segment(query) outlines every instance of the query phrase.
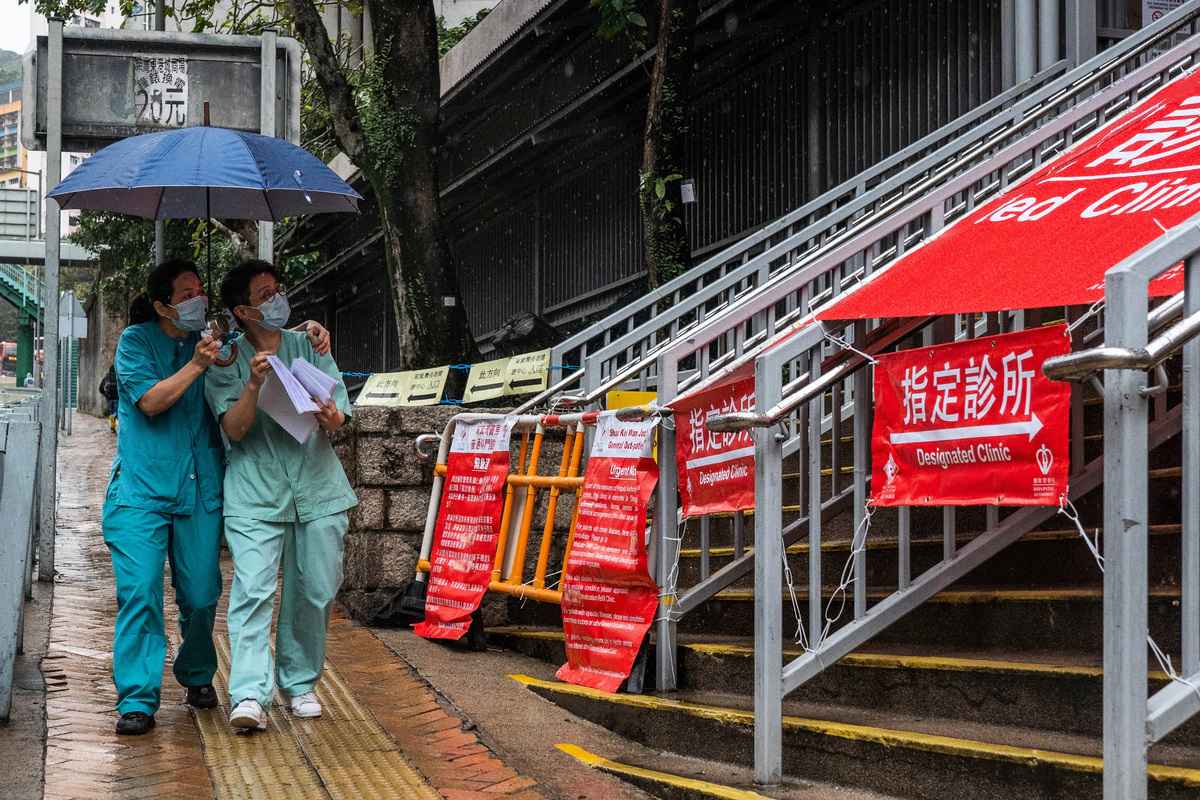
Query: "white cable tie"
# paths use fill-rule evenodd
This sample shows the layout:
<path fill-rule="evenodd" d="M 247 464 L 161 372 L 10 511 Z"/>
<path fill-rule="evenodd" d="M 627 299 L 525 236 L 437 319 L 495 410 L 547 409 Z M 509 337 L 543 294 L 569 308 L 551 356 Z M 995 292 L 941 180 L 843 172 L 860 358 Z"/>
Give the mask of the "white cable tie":
<path fill-rule="evenodd" d="M 827 330 L 823 330 L 822 333 L 825 339 L 862 357 L 874 366 L 879 361 L 871 355 L 857 348 L 844 339 L 832 333 Z"/>
<path fill-rule="evenodd" d="M 1073 334 L 1077 328 L 1097 314 L 1104 308 L 1105 303 L 1104 299 L 1099 299 L 1092 304 L 1081 316 L 1067 327 L 1068 334 Z"/>

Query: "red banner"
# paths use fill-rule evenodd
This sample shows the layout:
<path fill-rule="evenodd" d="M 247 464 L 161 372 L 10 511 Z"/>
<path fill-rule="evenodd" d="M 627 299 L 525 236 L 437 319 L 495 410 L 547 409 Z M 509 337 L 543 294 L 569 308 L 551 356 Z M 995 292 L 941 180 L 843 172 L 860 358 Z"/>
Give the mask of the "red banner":
<path fill-rule="evenodd" d="M 435 533 L 425 608 L 425 620 L 414 627 L 416 633 L 425 638 L 458 640 L 470 628 L 470 616 L 478 607 L 489 585 L 496 549 L 510 459 L 509 441 L 516 418 L 498 419 L 458 423 L 454 430 Z"/>
<path fill-rule="evenodd" d="M 908 317 L 1087 304 L 1103 297 L 1105 271 L 1200 211 L 1200 72 L 1191 72 L 1164 86 L 1117 120 L 952 225 L 819 312 L 823 320 Z M 1182 290 L 1182 272 L 1177 266 L 1150 284 L 1151 295 L 1173 294 Z"/>
<path fill-rule="evenodd" d="M 676 457 L 682 510 L 685 517 L 753 509 L 755 499 L 754 472 L 754 443 L 752 433 L 748 430 L 732 433 L 717 433 L 708 430 L 705 424 L 708 418 L 737 411 L 753 411 L 755 406 L 755 378 L 751 375 L 721 383 L 703 391 L 688 395 L 672 403 L 676 428 Z"/>
<path fill-rule="evenodd" d="M 558 679 L 614 693 L 628 676 L 647 631 L 655 616 L 660 591 L 648 573 L 645 539 L 647 503 L 658 478 L 658 467 L 651 455 L 656 420 L 622 421 L 610 412 L 598 418 L 562 585 L 562 616 L 568 662 L 557 671 Z"/>
<path fill-rule="evenodd" d="M 1056 505 L 1068 489 L 1070 384 L 1047 379 L 1041 371 L 1045 359 L 1068 352 L 1071 344 L 1064 324 L 1021 332 L 899 352 L 879 357 L 875 370 L 875 414 L 872 448 L 872 503 L 884 506 L 925 505 Z"/>

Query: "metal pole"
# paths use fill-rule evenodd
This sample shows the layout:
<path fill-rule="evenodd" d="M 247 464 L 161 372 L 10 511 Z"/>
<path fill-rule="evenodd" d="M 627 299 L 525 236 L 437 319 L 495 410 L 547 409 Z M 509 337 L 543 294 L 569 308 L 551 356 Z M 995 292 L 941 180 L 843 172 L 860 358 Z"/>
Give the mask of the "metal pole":
<path fill-rule="evenodd" d="M 1181 563 L 1182 673 L 1187 676 L 1200 672 L 1200 487 L 1196 484 L 1200 476 L 1200 369 L 1200 340 L 1194 339 L 1184 345 L 1182 361 L 1183 405 L 1181 427 L 1183 463 L 1182 488 L 1182 556 Z M 1193 256 L 1186 261 L 1184 306 L 1182 314 L 1186 317 L 1200 311 L 1200 256 Z"/>
<path fill-rule="evenodd" d="M 68 291 L 64 295 L 67 301 L 68 309 L 67 315 L 68 333 L 66 343 L 66 354 L 64 362 L 64 383 L 65 387 L 64 412 L 66 419 L 66 432 L 68 436 L 72 436 L 74 393 L 74 350 L 75 346 L 74 331 L 74 305 L 75 299 L 73 291 Z"/>
<path fill-rule="evenodd" d="M 869 475 L 870 447 L 871 377 L 868 368 L 861 368 L 854 374 L 853 383 L 854 398 L 853 445 L 854 453 L 853 476 L 854 485 L 853 490 L 854 504 L 853 517 L 857 536 L 866 516 L 867 482 Z M 860 619 L 867 614 L 867 600 L 866 551 L 864 546 L 854 553 L 853 573 L 854 577 L 854 619 Z M 855 346 L 865 347 L 867 329 L 865 321 L 855 322 L 854 331 Z"/>
<path fill-rule="evenodd" d="M 40 488 L 38 577 L 40 581 L 53 581 L 56 522 L 56 475 L 58 431 L 56 422 L 58 397 L 58 316 L 56 304 L 58 300 L 61 214 L 57 201 L 46 202 L 45 265 L 43 348 L 46 385 L 42 395 L 44 424 L 40 448 L 39 481 Z M 61 177 L 62 137 L 61 132 L 62 94 L 62 20 L 51 20 L 48 25 L 47 140 L 47 186 L 57 186 Z"/>
<path fill-rule="evenodd" d="M 1065 13 L 1066 55 L 1071 66 L 1077 66 L 1096 55 L 1097 47 L 1097 3 L 1093 0 L 1066 0 Z"/>
<path fill-rule="evenodd" d="M 1060 12 L 1060 4 L 1063 0 L 1039 0 L 1038 17 L 1038 59 L 1039 69 L 1047 69 L 1059 60 Z"/>
<path fill-rule="evenodd" d="M 1146 520 L 1148 483 L 1148 400 L 1139 393 L 1146 385 L 1146 374 L 1138 370 L 1110 370 L 1105 377 L 1104 428 L 1104 550 L 1105 564 L 1103 609 L 1104 623 L 1103 716 L 1104 800 L 1147 800 L 1147 703 L 1148 553 Z M 1147 340 L 1147 280 L 1118 267 L 1106 277 L 1106 345 L 1135 348 L 1144 346 Z"/>
<path fill-rule="evenodd" d="M 1037 43 L 1037 31 L 1036 0 L 1016 0 L 1014 14 L 1015 79 L 1019 83 L 1031 77 L 1036 73 Z"/>
<path fill-rule="evenodd" d="M 821 465 L 823 422 L 823 397 L 819 395 L 807 405 L 808 462 L 808 524 L 809 528 L 808 579 L 809 647 L 817 647 L 824 627 L 824 612 L 822 604 L 822 488 Z M 810 352 L 809 370 L 811 380 L 819 379 L 823 348 L 819 346 Z M 840 447 L 840 425 L 830 425 L 831 454 L 836 453 Z M 831 495 L 836 494 L 836 477 L 838 459 L 831 457 L 832 470 Z M 833 415 L 837 420 L 841 394 L 836 391 L 832 393 Z"/>
<path fill-rule="evenodd" d="M 670 583 L 671 573 L 678 556 L 679 543 L 677 533 L 677 480 L 674 459 L 665 455 L 675 452 L 675 427 L 663 425 L 659 427 L 659 457 L 660 471 L 657 489 L 657 504 L 654 530 L 655 540 L 655 579 L 662 592 Z M 662 597 L 660 601 L 656 630 L 657 638 L 655 664 L 656 686 L 660 692 L 677 689 L 676 625 L 671 616 L 673 598 Z M 657 395 L 659 403 L 665 404 L 674 399 L 677 386 L 677 363 L 670 355 L 657 359 L 658 378 Z"/>
<path fill-rule="evenodd" d="M 1016 83 L 1015 52 L 1015 34 L 1014 29 L 1015 19 L 1014 6 L 1015 0 L 1001 0 L 1001 62 L 1002 84 L 1005 89 L 1013 87 Z"/>
<path fill-rule="evenodd" d="M 165 221 L 160 219 L 154 219 L 154 246 L 153 259 L 155 267 L 165 261 Z M 155 0 L 154 31 L 165 31 L 165 6 L 166 0 Z"/>
<path fill-rule="evenodd" d="M 756 499 L 754 556 L 754 776 L 757 783 L 767 785 L 779 784 L 782 774 L 782 585 L 782 477 L 783 435 L 777 426 L 754 429 L 756 449 L 755 470 Z M 780 366 L 768 355 L 755 361 L 756 410 L 762 414 L 782 399 Z"/>
<path fill-rule="evenodd" d="M 266 30 L 261 35 L 260 131 L 264 136 L 276 136 L 275 104 L 276 86 L 276 33 L 272 30 Z M 258 258 L 269 262 L 273 260 L 273 223 L 268 221 L 260 221 L 258 227 Z"/>

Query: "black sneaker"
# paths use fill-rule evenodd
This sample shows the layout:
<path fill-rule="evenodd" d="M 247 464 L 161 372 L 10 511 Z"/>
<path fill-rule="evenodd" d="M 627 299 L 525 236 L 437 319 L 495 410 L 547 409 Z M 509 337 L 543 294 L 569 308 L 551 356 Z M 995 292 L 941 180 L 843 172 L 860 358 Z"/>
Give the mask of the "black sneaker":
<path fill-rule="evenodd" d="M 215 708 L 218 704 L 218 699 L 212 684 L 207 685 L 187 687 L 186 703 L 191 706 L 198 709 L 208 709 Z"/>
<path fill-rule="evenodd" d="M 116 726 L 116 734 L 121 735 L 142 735 L 147 733 L 156 726 L 154 715 L 149 715 L 142 712 L 130 712 L 122 715 Z"/>

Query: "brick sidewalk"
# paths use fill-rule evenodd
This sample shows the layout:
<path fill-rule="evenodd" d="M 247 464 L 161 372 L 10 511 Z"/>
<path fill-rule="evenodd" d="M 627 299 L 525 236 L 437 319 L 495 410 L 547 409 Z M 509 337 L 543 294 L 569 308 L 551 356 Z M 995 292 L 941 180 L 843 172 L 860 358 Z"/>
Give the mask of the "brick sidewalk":
<path fill-rule="evenodd" d="M 228 708 L 192 713 L 183 702 L 183 694 L 165 665 L 163 701 L 155 731 L 144 737 L 116 737 L 115 693 L 110 672 L 115 595 L 110 562 L 98 522 L 115 440 L 103 422 L 79 414 L 73 436 L 60 440 L 58 579 L 54 593 L 49 652 L 42 666 L 48 684 L 45 800 L 113 798 L 295 798 L 444 797 L 450 800 L 505 797 L 538 798 L 534 781 L 509 770 L 409 668 L 368 631 L 337 614 L 331 631 L 326 672 L 317 688 L 327 712 L 319 721 L 292 720 L 280 705 L 273 709 L 267 733 L 234 737 L 225 721 Z M 221 688 L 228 667 L 223 595 L 217 635 L 222 667 L 216 682 Z M 165 592 L 172 650 L 178 643 L 169 582 Z M 223 565 L 227 595 L 231 566 Z"/>

